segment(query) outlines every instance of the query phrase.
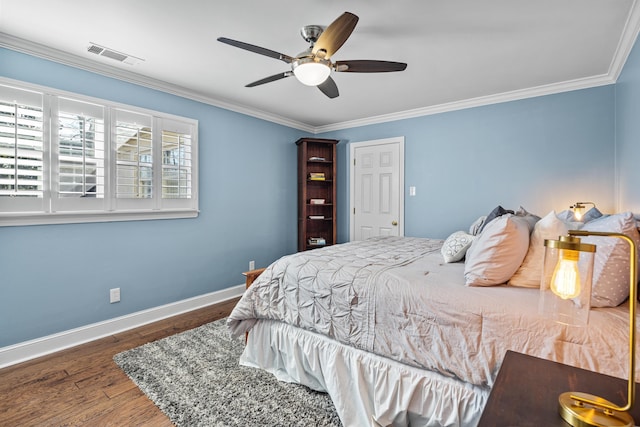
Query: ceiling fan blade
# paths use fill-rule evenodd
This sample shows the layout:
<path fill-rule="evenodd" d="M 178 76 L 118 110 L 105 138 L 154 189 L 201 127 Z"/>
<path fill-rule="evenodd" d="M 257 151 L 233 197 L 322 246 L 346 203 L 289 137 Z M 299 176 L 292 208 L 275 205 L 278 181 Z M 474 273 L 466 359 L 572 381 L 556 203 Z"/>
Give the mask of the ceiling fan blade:
<path fill-rule="evenodd" d="M 354 60 L 350 61 L 336 61 L 334 65 L 335 70 L 339 72 L 353 72 L 366 73 L 389 72 L 402 71 L 406 69 L 407 65 L 406 63 L 388 61 L 366 60 Z"/>
<path fill-rule="evenodd" d="M 325 81 L 317 86 L 326 96 L 332 99 L 338 97 L 339 93 L 338 88 L 334 80 L 330 77 L 328 77 Z"/>
<path fill-rule="evenodd" d="M 328 26 L 322 33 L 313 46 L 312 52 L 315 56 L 320 51 L 326 51 L 324 58 L 328 59 L 340 48 L 352 33 L 357 23 L 359 18 L 355 15 L 349 12 L 345 12 Z"/>
<path fill-rule="evenodd" d="M 223 43 L 236 47 L 273 58 L 283 61 L 287 63 L 291 63 L 295 58 L 278 52 L 257 46 L 239 41 L 223 37 L 219 37 L 217 40 Z"/>
<path fill-rule="evenodd" d="M 273 82 L 293 75 L 293 71 L 289 71 L 277 74 L 276 74 L 253 82 L 246 85 L 245 87 L 253 87 L 267 83 Z"/>

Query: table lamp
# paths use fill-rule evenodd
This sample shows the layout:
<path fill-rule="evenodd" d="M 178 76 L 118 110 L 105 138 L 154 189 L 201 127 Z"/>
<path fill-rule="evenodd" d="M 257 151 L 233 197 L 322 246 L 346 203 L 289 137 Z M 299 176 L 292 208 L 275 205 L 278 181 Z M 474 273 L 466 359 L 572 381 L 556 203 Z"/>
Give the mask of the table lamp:
<path fill-rule="evenodd" d="M 619 238 L 625 240 L 630 245 L 629 266 L 630 271 L 629 286 L 629 361 L 628 398 L 625 406 L 618 406 L 600 397 L 585 392 L 564 392 L 559 397 L 559 411 L 562 418 L 571 425 L 576 427 L 635 426 L 634 421 L 628 412 L 634 403 L 635 391 L 635 317 L 637 298 L 637 249 L 634 241 L 624 234 L 620 233 L 579 230 L 570 230 L 568 236 L 562 236 L 557 240 L 545 240 L 545 255 L 541 285 L 540 311 L 551 316 L 561 323 L 586 325 L 590 306 L 591 286 L 595 245 L 583 243 L 578 236 L 598 236 Z"/>

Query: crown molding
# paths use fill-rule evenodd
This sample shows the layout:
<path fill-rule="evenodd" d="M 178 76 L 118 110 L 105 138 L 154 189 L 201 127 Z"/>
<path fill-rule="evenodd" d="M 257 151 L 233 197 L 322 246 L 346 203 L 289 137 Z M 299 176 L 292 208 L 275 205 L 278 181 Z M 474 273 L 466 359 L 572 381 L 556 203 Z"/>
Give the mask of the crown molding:
<path fill-rule="evenodd" d="M 637 0 L 634 0 L 631 6 L 627 21 L 621 35 L 620 40 L 610 66 L 609 74 L 615 82 L 617 81 L 622 71 L 630 53 L 633 48 L 640 31 L 640 8 Z"/>
<path fill-rule="evenodd" d="M 613 58 L 610 65 L 608 73 L 606 74 L 519 90 L 447 103 L 388 114 L 316 127 L 314 133 L 319 133 L 406 119 L 476 107 L 512 101 L 607 85 L 615 84 L 623 69 L 627 59 L 635 43 L 640 30 L 640 8 L 638 0 L 634 0 L 630 7 L 630 11 Z"/>
<path fill-rule="evenodd" d="M 536 87 L 480 97 L 398 112 L 390 114 L 376 116 L 350 121 L 321 126 L 315 128 L 316 133 L 320 133 L 394 121 L 402 120 L 483 106 L 530 98 L 607 85 L 614 84 L 615 80 L 608 75 L 601 75 L 592 77 Z"/>
<path fill-rule="evenodd" d="M 315 134 L 436 114 L 530 98 L 606 85 L 615 84 L 634 45 L 640 30 L 640 8 L 637 0 L 633 0 L 629 15 L 607 74 L 606 74 L 519 90 L 446 103 L 355 120 L 335 123 L 321 126 L 314 126 L 293 120 L 264 111 L 223 100 L 207 97 L 183 87 L 147 77 L 105 64 L 101 64 L 42 45 L 11 36 L 0 32 L 0 46 L 81 69 L 200 102 L 292 128 Z"/>
<path fill-rule="evenodd" d="M 314 127 L 310 125 L 257 109 L 206 96 L 178 85 L 171 84 L 161 80 L 155 79 L 105 64 L 100 63 L 74 55 L 40 44 L 32 42 L 0 32 L 0 46 L 12 50 L 98 74 L 181 97 L 239 113 L 274 123 L 308 132 L 314 132 Z"/>

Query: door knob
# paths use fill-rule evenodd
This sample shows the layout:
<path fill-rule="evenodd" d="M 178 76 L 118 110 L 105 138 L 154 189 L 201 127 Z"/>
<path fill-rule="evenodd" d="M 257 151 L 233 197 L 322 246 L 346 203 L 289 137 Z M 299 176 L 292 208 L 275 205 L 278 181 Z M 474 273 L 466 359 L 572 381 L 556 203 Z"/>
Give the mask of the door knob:
<path fill-rule="evenodd" d="M 392 225 L 395 226 L 399 225 L 398 224 L 398 222 L 394 220 L 393 222 L 392 220 Z"/>

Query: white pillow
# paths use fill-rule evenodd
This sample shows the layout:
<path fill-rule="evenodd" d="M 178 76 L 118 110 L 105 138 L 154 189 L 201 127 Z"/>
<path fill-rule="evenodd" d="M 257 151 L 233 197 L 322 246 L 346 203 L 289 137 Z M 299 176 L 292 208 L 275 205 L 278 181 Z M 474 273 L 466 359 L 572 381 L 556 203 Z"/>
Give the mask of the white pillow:
<path fill-rule="evenodd" d="M 519 268 L 527 252 L 529 245 L 529 230 L 527 222 L 524 218 L 510 214 L 506 214 L 499 217 L 487 224 L 480 234 L 473 242 L 466 254 L 465 269 L 464 273 L 467 286 L 492 286 L 506 283 Z"/>
<path fill-rule="evenodd" d="M 557 217 L 555 211 L 552 211 L 536 223 L 531 234 L 530 242 L 527 253 L 520 267 L 507 283 L 512 286 L 536 288 L 540 286 L 545 249 L 544 244 L 544 239 L 551 239 L 555 240 L 562 236 L 566 235 L 569 229 L 567 225 Z"/>
<path fill-rule="evenodd" d="M 441 249 L 442 254 L 446 263 L 450 263 L 459 261 L 464 258 L 466 252 L 476 237 L 463 231 L 457 231 L 450 235 L 445 241 Z"/>
<path fill-rule="evenodd" d="M 594 262 L 593 281 L 591 297 L 591 307 L 614 307 L 625 301 L 629 295 L 629 244 L 624 240 L 619 238 L 595 236 L 587 236 L 582 238 L 582 242 L 596 245 L 596 250 Z M 583 226 L 582 230 L 623 233 L 635 241 L 636 245 L 640 245 L 640 236 L 636 228 L 635 220 L 631 212 L 626 212 L 594 219 Z"/>

